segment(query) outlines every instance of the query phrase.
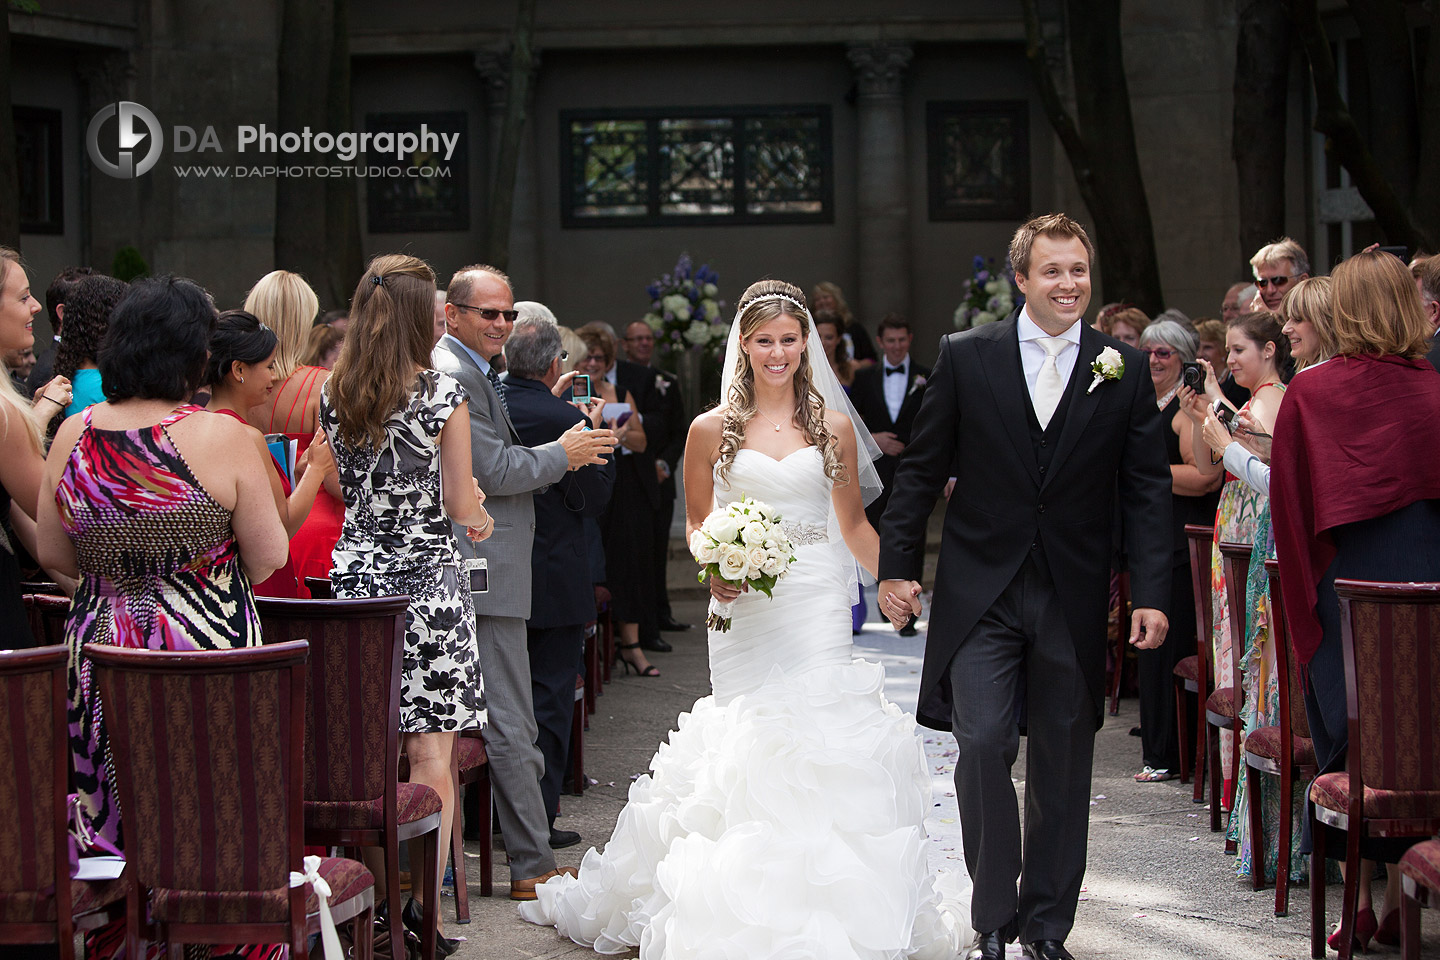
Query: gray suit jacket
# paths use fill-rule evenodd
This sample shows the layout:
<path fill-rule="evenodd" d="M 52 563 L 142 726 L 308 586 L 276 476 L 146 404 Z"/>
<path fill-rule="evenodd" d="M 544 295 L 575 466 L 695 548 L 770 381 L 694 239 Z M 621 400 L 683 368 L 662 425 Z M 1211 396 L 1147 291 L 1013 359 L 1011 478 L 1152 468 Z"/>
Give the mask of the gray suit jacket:
<path fill-rule="evenodd" d="M 528 619 L 531 614 L 531 557 L 535 525 L 532 493 L 560 480 L 568 468 L 568 457 L 558 440 L 533 448 L 522 446 L 490 382 L 467 352 L 443 338 L 432 354 L 434 368 L 455 377 L 468 393 L 473 473 L 486 497 L 485 508 L 494 519 L 495 530 L 485 542 L 474 544 L 465 535 L 464 527 L 455 527 L 462 558 L 485 557 L 488 561 L 488 592 L 472 594 L 476 615 Z"/>

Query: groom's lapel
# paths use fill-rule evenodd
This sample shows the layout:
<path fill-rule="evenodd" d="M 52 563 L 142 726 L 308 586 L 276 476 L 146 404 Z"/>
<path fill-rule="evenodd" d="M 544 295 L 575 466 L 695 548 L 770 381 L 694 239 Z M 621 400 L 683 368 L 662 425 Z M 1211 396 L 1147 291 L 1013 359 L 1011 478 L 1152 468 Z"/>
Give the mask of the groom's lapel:
<path fill-rule="evenodd" d="M 996 324 L 996 335 L 983 349 L 982 365 L 994 396 L 1002 432 L 1007 435 L 1022 463 L 1038 487 L 1042 481 L 1031 442 L 1026 407 L 1032 403 L 1025 384 L 1023 367 L 1021 363 L 1016 322 L 1018 311 L 1007 320 Z"/>
<path fill-rule="evenodd" d="M 1093 415 L 1100 401 L 1098 393 L 1088 390 L 1093 378 L 1092 366 L 1101 349 L 1100 336 L 1091 326 L 1082 323 L 1079 353 L 1075 367 L 1071 375 L 1071 402 L 1052 461 L 1050 469 L 1047 473 L 1046 482 L 1057 474 L 1066 457 L 1074 450 L 1082 433 Z"/>

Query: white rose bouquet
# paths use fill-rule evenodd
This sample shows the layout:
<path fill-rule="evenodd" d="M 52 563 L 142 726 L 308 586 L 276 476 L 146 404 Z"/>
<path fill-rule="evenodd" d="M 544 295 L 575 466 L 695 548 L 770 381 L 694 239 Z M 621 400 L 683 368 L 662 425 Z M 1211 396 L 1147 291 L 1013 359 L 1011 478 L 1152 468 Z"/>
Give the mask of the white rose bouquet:
<path fill-rule="evenodd" d="M 768 505 L 747 497 L 714 511 L 691 536 L 688 548 L 701 568 L 697 579 L 703 583 L 709 577 L 716 577 L 738 588 L 747 584 L 770 597 L 777 582 L 785 577 L 791 564 L 796 562 L 791 543 L 782 530 L 780 514 Z M 730 628 L 732 603 L 721 603 L 712 597 L 706 626 L 724 633 Z"/>

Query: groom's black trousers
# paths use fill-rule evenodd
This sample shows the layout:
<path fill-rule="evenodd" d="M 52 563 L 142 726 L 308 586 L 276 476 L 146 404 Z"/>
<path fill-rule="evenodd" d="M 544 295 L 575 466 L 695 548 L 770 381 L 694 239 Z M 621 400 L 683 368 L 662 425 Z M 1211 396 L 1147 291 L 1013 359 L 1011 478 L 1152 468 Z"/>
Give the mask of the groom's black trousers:
<path fill-rule="evenodd" d="M 1095 711 L 1042 550 L 1035 548 L 998 599 L 964 639 L 950 665 L 954 732 L 959 746 L 955 777 L 966 863 L 973 881 L 972 920 L 977 932 L 1011 929 L 1025 942 L 1042 939 L 1065 940 L 1072 926 L 1085 868 Z M 1023 691 L 1028 732 L 1023 855 L 1019 814 L 1011 770 L 1019 749 L 1017 707 Z"/>

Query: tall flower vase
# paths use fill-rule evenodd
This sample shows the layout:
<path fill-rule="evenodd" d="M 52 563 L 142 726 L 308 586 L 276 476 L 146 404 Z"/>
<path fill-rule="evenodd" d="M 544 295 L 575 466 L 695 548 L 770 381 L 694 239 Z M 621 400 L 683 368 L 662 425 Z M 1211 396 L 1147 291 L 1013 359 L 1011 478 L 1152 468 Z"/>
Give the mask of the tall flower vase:
<path fill-rule="evenodd" d="M 704 401 L 702 382 L 703 356 L 699 350 L 687 349 L 677 355 L 677 373 L 681 386 L 687 420 L 693 420 L 700 412 Z"/>

